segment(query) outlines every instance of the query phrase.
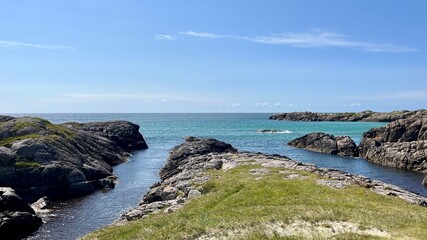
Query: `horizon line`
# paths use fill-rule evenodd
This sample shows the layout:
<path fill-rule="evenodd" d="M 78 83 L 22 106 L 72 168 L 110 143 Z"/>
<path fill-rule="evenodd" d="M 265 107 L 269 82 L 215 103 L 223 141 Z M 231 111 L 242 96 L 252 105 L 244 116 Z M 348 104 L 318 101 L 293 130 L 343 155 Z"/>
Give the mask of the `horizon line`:
<path fill-rule="evenodd" d="M 360 111 L 288 111 L 266 112 L 20 112 L 12 113 L 0 112 L 0 115 L 8 115 L 8 114 L 12 115 L 19 114 L 17 115 L 30 114 L 267 114 L 282 113 L 299 112 L 303 112 L 326 113 L 335 113 L 358 112 L 370 111 L 375 112 L 382 112 L 405 111 L 412 111 L 427 110 L 427 109 L 423 108 L 412 110 L 405 109 L 401 109 L 386 111 L 376 111 L 367 109 Z"/>

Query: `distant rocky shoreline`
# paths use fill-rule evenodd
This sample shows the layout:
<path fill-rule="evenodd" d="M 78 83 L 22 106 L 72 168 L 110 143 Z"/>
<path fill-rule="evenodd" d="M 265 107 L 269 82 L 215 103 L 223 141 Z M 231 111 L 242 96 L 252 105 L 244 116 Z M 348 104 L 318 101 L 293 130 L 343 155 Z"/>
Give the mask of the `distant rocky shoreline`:
<path fill-rule="evenodd" d="M 401 119 L 420 118 L 427 117 L 427 110 L 423 110 L 411 111 L 404 110 L 400 111 L 386 112 L 374 112 L 369 110 L 360 112 L 333 113 L 327 113 L 305 112 L 298 112 L 282 113 L 274 114 L 268 118 L 272 120 L 301 121 L 311 122 L 324 121 L 348 121 L 353 122 L 357 121 L 370 122 L 390 122 Z"/>
<path fill-rule="evenodd" d="M 113 173 L 112 166 L 126 161 L 132 151 L 149 148 L 139 130 L 139 126 L 128 121 L 113 121 L 105 122 L 53 124 L 44 119 L 29 117 L 16 118 L 8 116 L 0 116 L 0 187 L 8 187 L 0 191 L 5 196 L 19 196 L 20 201 L 33 202 L 39 198 L 46 196 L 51 199 L 66 199 L 89 194 L 100 188 L 113 188 L 115 184 L 115 177 Z M 23 232 L 34 230 L 34 226 L 38 224 L 39 219 L 31 216 L 35 214 L 27 204 L 27 209 L 17 208 L 7 202 L 7 198 L 0 197 L 0 234 L 13 237 L 13 233 L 19 234 Z M 13 202 L 22 205 L 18 200 Z M 37 224 L 31 224 L 27 221 L 32 221 Z M 3 209 L 3 205 L 10 206 Z M 21 229 L 17 233 L 14 229 Z M 25 212 L 21 214 L 17 212 Z"/>

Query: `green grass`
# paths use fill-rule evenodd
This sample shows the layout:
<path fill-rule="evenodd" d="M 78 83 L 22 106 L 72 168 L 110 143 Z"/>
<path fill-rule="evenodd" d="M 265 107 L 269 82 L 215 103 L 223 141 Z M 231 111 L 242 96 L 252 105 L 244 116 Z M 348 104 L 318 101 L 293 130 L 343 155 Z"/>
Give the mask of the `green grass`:
<path fill-rule="evenodd" d="M 75 132 L 71 130 L 66 127 L 59 125 L 53 124 L 49 122 L 46 125 L 47 129 L 52 133 L 58 135 L 59 135 L 68 139 L 71 140 L 75 139 L 77 135 L 76 134 Z"/>
<path fill-rule="evenodd" d="M 20 121 L 22 122 L 18 122 L 13 126 L 12 131 L 16 131 L 15 132 L 19 130 L 23 129 L 27 127 L 33 127 L 38 130 L 39 128 L 40 130 L 40 126 L 35 123 L 26 121 Z"/>
<path fill-rule="evenodd" d="M 46 120 L 38 118 L 32 118 L 42 122 L 44 124 L 40 125 L 30 121 L 26 121 L 18 122 L 13 126 L 12 131 L 17 131 L 25 128 L 31 126 L 35 128 L 36 133 L 29 134 L 20 136 L 16 136 L 0 139 L 0 146 L 4 146 L 9 147 L 16 141 L 32 138 L 41 138 L 45 140 L 53 142 L 57 141 L 62 138 L 69 140 L 76 140 L 77 136 L 76 132 L 65 127 L 60 125 L 53 124 Z"/>
<path fill-rule="evenodd" d="M 16 162 L 15 163 L 15 167 L 18 168 L 37 168 L 41 166 L 42 165 L 36 162 L 26 161 L 18 161 Z"/>
<path fill-rule="evenodd" d="M 260 180 L 255 180 L 257 176 L 253 176 L 248 173 L 254 166 L 240 166 L 227 172 L 219 171 L 211 171 L 212 179 L 204 185 L 206 194 L 187 203 L 182 209 L 170 214 L 163 213 L 152 215 L 144 219 L 127 223 L 121 226 L 112 226 L 99 230 L 88 235 L 83 239 L 192 239 L 208 233 L 220 233 L 225 234 L 236 229 L 254 229 L 240 239 L 302 239 L 298 237 L 279 238 L 280 236 L 268 234 L 259 227 L 271 223 L 279 223 L 288 224 L 298 220 L 313 223 L 319 223 L 324 221 L 341 222 L 349 222 L 358 224 L 360 230 L 369 229 L 373 227 L 387 232 L 391 235 L 390 239 L 427 239 L 427 229 L 424 225 L 427 221 L 427 208 L 409 204 L 399 199 L 391 197 L 378 195 L 362 187 L 352 186 L 342 189 L 335 189 L 324 186 L 318 186 L 315 181 L 319 176 L 303 172 L 297 174 L 309 176 L 309 179 L 302 179 L 284 180 L 284 173 L 279 173 L 279 169 L 270 169 L 269 173 Z M 362 233 L 341 233 L 330 239 L 383 239 Z M 326 239 L 321 236 L 313 236 L 314 239 Z"/>
<path fill-rule="evenodd" d="M 33 138 L 37 138 L 41 137 L 40 135 L 36 134 L 31 134 L 27 135 L 13 137 L 10 137 L 2 139 L 0 139 L 0 146 L 10 147 L 15 141 L 17 141 L 25 139 Z"/>

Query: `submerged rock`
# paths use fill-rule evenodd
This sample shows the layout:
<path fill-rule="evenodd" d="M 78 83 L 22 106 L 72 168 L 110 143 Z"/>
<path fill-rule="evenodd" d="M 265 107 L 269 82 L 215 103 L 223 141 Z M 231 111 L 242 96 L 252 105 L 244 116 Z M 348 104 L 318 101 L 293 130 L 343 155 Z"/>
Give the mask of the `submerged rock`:
<path fill-rule="evenodd" d="M 357 157 L 359 154 L 357 146 L 351 138 L 347 136 L 338 136 L 336 137 L 332 135 L 324 133 L 310 133 L 294 140 L 288 143 L 288 145 L 293 147 L 302 148 L 318 152 L 337 155 L 353 157 Z"/>
<path fill-rule="evenodd" d="M 44 119 L 27 117 L 19 118 L 3 117 L 0 126 L 0 186 L 12 187 L 25 201 L 34 201 L 41 197 L 46 196 L 52 199 L 61 199 L 80 196 L 88 194 L 99 188 L 114 186 L 114 180 L 107 178 L 112 176 L 112 166 L 124 162 L 130 155 L 130 151 L 148 148 L 139 130 L 139 126 L 125 121 L 114 121 L 82 124 L 76 123 L 53 124 Z"/>

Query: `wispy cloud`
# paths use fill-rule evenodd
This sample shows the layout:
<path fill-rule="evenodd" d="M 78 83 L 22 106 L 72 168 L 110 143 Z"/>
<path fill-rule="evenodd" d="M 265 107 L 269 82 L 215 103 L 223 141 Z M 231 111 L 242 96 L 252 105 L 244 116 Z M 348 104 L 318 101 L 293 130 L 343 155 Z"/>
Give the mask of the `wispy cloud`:
<path fill-rule="evenodd" d="M 369 52 L 388 52 L 392 53 L 413 52 L 419 51 L 417 49 L 409 46 L 387 43 L 380 43 L 356 40 L 351 39 L 343 34 L 328 31 L 317 30 L 295 33 L 284 33 L 274 34 L 267 36 L 250 36 L 228 35 L 203 32 L 198 32 L 190 31 L 178 33 L 182 35 L 194 37 L 215 39 L 222 38 L 238 39 L 262 44 L 287 46 L 301 48 L 343 48 L 352 49 Z"/>
<path fill-rule="evenodd" d="M 172 35 L 164 34 L 158 34 L 154 36 L 154 39 L 157 40 L 167 40 L 171 41 L 172 40 L 176 40 L 176 37 Z"/>
<path fill-rule="evenodd" d="M 413 52 L 418 50 L 407 46 L 385 43 L 376 43 L 363 41 L 359 41 L 348 39 L 345 35 L 337 33 L 321 31 L 318 30 L 304 33 L 294 33 L 276 34 L 269 36 L 263 36 L 250 38 L 246 37 L 245 39 L 247 40 L 265 44 L 280 45 L 286 45 L 296 47 L 307 48 L 330 47 L 348 48 L 371 52 Z"/>
<path fill-rule="evenodd" d="M 0 48 L 33 48 L 50 50 L 54 50 L 71 51 L 75 49 L 76 48 L 68 46 L 60 45 L 47 45 L 41 44 L 25 43 L 12 41 L 8 41 L 0 40 Z"/>
<path fill-rule="evenodd" d="M 235 103 L 227 104 L 226 107 L 232 108 L 236 108 L 241 106 L 241 104 L 239 103 L 233 102 Z"/>
<path fill-rule="evenodd" d="M 255 103 L 255 107 L 259 107 L 262 108 L 270 106 L 269 105 L 269 104 L 265 102 L 263 103 Z"/>
<path fill-rule="evenodd" d="M 276 107 L 280 107 L 282 104 L 279 102 L 278 102 L 273 105 Z"/>
<path fill-rule="evenodd" d="M 363 105 L 360 103 L 352 103 L 348 106 L 353 107 L 357 107 Z"/>
<path fill-rule="evenodd" d="M 189 36 L 195 37 L 208 38 L 214 38 L 212 39 L 219 38 L 231 37 L 226 35 L 212 34 L 214 33 L 200 32 L 188 31 L 186 32 L 179 32 L 179 34 Z"/>

